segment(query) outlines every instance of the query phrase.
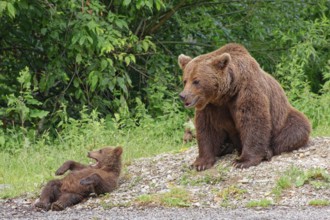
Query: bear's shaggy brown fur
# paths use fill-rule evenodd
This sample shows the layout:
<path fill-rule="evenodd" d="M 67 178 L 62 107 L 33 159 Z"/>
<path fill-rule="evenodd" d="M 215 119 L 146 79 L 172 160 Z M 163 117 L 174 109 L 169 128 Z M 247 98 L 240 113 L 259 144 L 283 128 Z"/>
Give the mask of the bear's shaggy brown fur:
<path fill-rule="evenodd" d="M 257 62 L 242 45 L 234 44 L 227 44 L 216 51 L 193 58 L 183 55 L 179 56 L 178 60 L 183 73 L 184 90 L 179 95 L 187 108 L 195 108 L 195 118 L 196 134 L 199 150 L 199 154 L 192 166 L 199 170 L 209 169 L 216 162 L 216 156 L 220 156 L 237 149 L 239 157 L 234 163 L 234 167 L 243 168 L 257 165 L 264 160 L 269 160 L 274 155 L 294 150 L 304 146 L 308 142 L 311 129 L 309 121 L 303 114 L 292 107 L 279 83 L 271 76 L 262 70 Z M 231 142 L 233 147 L 222 147 L 225 142 Z"/>
<path fill-rule="evenodd" d="M 111 148 L 113 147 L 107 147 L 102 149 L 88 153 L 88 157 L 96 160 L 96 164 L 87 166 L 71 160 L 67 161 L 56 171 L 55 175 L 63 175 L 66 171 L 71 170 L 69 174 L 62 179 L 52 180 L 46 185 L 42 191 L 39 201 L 35 205 L 35 207 L 45 210 L 61 211 L 67 207 L 72 206 L 80 202 L 92 193 L 101 194 L 113 191 L 117 186 L 121 170 L 121 163 L 122 147 Z"/>

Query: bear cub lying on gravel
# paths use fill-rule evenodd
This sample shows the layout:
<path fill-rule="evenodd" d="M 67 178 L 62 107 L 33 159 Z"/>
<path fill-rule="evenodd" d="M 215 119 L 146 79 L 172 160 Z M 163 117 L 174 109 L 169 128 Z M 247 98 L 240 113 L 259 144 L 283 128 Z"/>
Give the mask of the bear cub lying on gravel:
<path fill-rule="evenodd" d="M 92 192 L 98 195 L 113 191 L 117 187 L 121 169 L 121 156 L 123 151 L 122 147 L 107 147 L 102 149 L 94 151 L 88 153 L 88 157 L 96 160 L 96 164 L 90 165 L 84 165 L 71 160 L 67 161 L 56 171 L 55 175 L 63 175 L 66 171 L 71 170 L 71 172 L 62 179 L 51 180 L 43 189 L 39 200 L 35 205 L 36 208 L 48 211 L 50 209 L 54 211 L 59 211 L 63 210 L 67 207 L 72 206 L 80 202 L 85 198 L 89 197 Z"/>

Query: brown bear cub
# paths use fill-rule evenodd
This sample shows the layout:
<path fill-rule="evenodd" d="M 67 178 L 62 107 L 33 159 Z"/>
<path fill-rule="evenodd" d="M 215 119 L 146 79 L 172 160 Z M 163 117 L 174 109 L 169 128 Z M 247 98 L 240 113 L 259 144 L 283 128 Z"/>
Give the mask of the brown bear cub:
<path fill-rule="evenodd" d="M 92 192 L 98 195 L 113 191 L 117 187 L 121 169 L 121 156 L 123 151 L 122 147 L 111 148 L 113 147 L 107 147 L 102 149 L 88 153 L 88 157 L 96 160 L 96 164 L 92 165 L 84 165 L 74 161 L 67 161 L 56 171 L 55 175 L 62 175 L 68 170 L 72 171 L 62 179 L 52 180 L 45 186 L 41 193 L 40 199 L 35 205 L 35 207 L 48 211 L 50 209 L 54 211 L 59 211 L 63 210 L 67 207 L 72 206 L 80 202 L 85 198 L 87 198 Z"/>
<path fill-rule="evenodd" d="M 189 118 L 187 122 L 184 125 L 184 131 L 183 140 L 183 144 L 187 144 L 188 142 L 192 142 L 195 138 L 196 137 L 195 132 L 195 127 L 193 122 L 192 119 Z"/>
<path fill-rule="evenodd" d="M 243 46 L 236 44 L 228 44 L 210 53 L 199 56 L 193 59 L 184 55 L 179 56 L 178 61 L 183 73 L 184 90 L 179 94 L 186 108 L 195 108 L 195 116 L 196 136 L 199 150 L 199 154 L 192 166 L 198 170 L 204 170 L 213 166 L 217 157 L 238 150 L 239 158 L 234 162 L 234 166 L 240 168 L 246 168 L 257 165 L 264 160 L 270 160 L 273 155 L 277 155 L 283 152 L 288 152 L 303 147 L 308 143 L 311 126 L 305 115 L 292 107 L 279 83 L 270 75 L 261 69 L 258 63 Z"/>

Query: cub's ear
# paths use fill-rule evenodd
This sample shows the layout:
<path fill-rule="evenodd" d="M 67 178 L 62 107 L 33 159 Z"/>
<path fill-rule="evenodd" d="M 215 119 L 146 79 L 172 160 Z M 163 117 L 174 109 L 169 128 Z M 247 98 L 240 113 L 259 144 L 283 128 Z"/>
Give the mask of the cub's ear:
<path fill-rule="evenodd" d="M 229 53 L 224 53 L 216 57 L 211 60 L 211 65 L 213 65 L 216 69 L 223 70 L 227 67 L 231 60 L 231 57 Z"/>
<path fill-rule="evenodd" d="M 178 63 L 181 69 L 184 70 L 186 65 L 192 60 L 192 58 L 183 54 L 179 55 L 178 59 Z"/>
<path fill-rule="evenodd" d="M 122 154 L 123 150 L 123 149 L 120 145 L 118 148 L 117 146 L 114 150 L 114 154 L 118 156 L 120 156 Z"/>

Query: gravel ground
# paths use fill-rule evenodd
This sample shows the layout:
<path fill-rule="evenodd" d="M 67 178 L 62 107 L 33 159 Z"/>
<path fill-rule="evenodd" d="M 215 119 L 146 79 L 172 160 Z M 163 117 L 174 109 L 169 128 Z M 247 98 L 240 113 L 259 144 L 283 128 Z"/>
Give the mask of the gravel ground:
<path fill-rule="evenodd" d="M 275 190 L 279 186 L 278 182 L 281 177 L 289 178 L 295 175 L 293 171 L 302 171 L 306 173 L 312 170 L 319 169 L 328 174 L 330 173 L 330 138 L 312 138 L 307 148 L 273 157 L 271 161 L 262 163 L 258 166 L 247 169 L 234 169 L 231 164 L 237 155 L 232 154 L 220 158 L 212 169 L 202 172 L 190 171 L 189 166 L 194 160 L 197 155 L 197 147 L 192 147 L 177 153 L 168 153 L 149 158 L 142 158 L 125 165 L 119 188 L 110 194 L 98 197 L 93 197 L 84 202 L 62 212 L 38 212 L 32 208 L 36 199 L 26 197 L 4 200 L 0 200 L 0 219 L 107 219 L 111 218 L 120 219 L 245 219 L 330 219 L 330 205 L 318 207 L 309 205 L 309 201 L 316 200 L 330 201 L 330 181 L 319 174 L 305 180 L 301 178 L 295 179 L 293 183 L 276 195 Z M 258 205 L 252 205 L 254 208 L 247 208 L 252 201 L 260 201 L 264 199 L 269 203 L 263 208 Z M 162 200 L 163 196 L 170 194 L 179 200 L 178 204 L 173 200 Z M 180 194 L 186 194 L 183 199 Z"/>

